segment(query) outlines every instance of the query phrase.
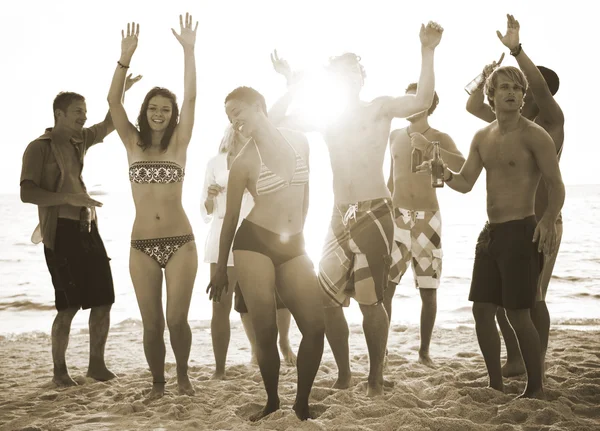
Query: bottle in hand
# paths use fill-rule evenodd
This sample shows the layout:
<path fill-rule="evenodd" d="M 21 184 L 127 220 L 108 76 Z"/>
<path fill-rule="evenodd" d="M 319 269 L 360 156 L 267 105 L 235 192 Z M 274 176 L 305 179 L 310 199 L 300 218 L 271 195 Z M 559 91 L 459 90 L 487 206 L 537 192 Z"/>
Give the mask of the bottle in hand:
<path fill-rule="evenodd" d="M 88 207 L 81 207 L 80 212 L 80 231 L 89 233 L 91 232 L 92 212 L 90 208 Z"/>
<path fill-rule="evenodd" d="M 411 169 L 412 173 L 417 173 L 417 167 L 423 163 L 423 155 L 422 151 L 418 149 L 413 147 L 411 154 Z"/>
<path fill-rule="evenodd" d="M 440 145 L 439 141 L 433 141 L 434 148 L 433 157 L 431 164 L 431 183 L 434 188 L 444 187 L 444 163 L 441 157 L 440 150 Z"/>

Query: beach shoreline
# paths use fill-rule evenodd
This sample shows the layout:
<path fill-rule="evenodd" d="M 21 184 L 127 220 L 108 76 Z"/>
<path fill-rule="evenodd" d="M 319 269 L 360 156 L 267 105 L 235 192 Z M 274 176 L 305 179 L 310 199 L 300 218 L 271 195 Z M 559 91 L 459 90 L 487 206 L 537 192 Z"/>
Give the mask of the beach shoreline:
<path fill-rule="evenodd" d="M 435 328 L 430 352 L 439 368 L 432 370 L 416 361 L 419 342 L 419 326 L 393 325 L 390 332 L 388 368 L 384 376 L 394 387 L 387 387 L 384 396 L 371 400 L 364 395 L 368 368 L 368 356 L 361 325 L 350 324 L 350 349 L 354 383 L 349 390 L 339 391 L 330 389 L 338 374 L 328 343 L 310 399 L 318 418 L 304 423 L 297 420 L 291 408 L 295 394 L 296 369 L 282 363 L 279 384 L 282 409 L 257 424 L 252 424 L 246 419 L 261 407 L 266 399 L 258 368 L 250 364 L 250 350 L 240 322 L 232 322 L 226 381 L 210 381 L 214 366 L 209 321 L 191 321 L 193 338 L 190 359 L 190 377 L 197 390 L 194 397 L 177 395 L 174 358 L 165 332 L 167 354 L 166 358 L 167 396 L 151 403 L 144 400 L 144 394 L 150 387 L 151 379 L 143 352 L 141 322 L 131 319 L 111 327 L 106 349 L 107 366 L 120 377 L 110 382 L 96 382 L 86 377 L 89 346 L 87 329 L 73 330 L 67 355 L 70 373 L 80 386 L 63 389 L 56 388 L 51 381 L 50 335 L 42 331 L 0 336 L 0 360 L 3 377 L 0 386 L 0 430 L 164 430 L 209 429 L 391 430 L 395 429 L 418 430 L 579 430 L 600 428 L 600 355 L 597 342 L 600 330 L 552 329 L 548 357 L 547 401 L 531 400 L 512 400 L 525 388 L 524 376 L 506 379 L 506 395 L 487 388 L 487 376 L 473 327 L 461 325 L 454 329 Z M 301 337 L 293 322 L 290 334 L 292 347 L 296 350 Z"/>

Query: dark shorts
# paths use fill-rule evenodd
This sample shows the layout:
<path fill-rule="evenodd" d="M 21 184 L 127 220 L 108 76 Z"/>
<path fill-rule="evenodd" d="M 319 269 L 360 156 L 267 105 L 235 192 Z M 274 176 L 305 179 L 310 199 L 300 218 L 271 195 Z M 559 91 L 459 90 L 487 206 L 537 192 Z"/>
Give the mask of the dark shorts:
<path fill-rule="evenodd" d="M 242 250 L 251 251 L 265 255 L 272 260 L 274 266 L 277 267 L 295 258 L 306 254 L 303 234 L 301 233 L 291 236 L 285 237 L 244 219 L 236 233 L 232 248 L 233 251 L 238 250 Z"/>
<path fill-rule="evenodd" d="M 108 256 L 94 220 L 91 225 L 91 232 L 80 232 L 79 221 L 59 218 L 57 226 L 56 239 L 54 251 L 44 247 L 46 262 L 51 275 L 55 291 L 55 307 L 59 311 L 69 308 L 89 308 L 113 304 L 115 299 L 113 281 Z"/>
<path fill-rule="evenodd" d="M 244 219 L 236 233 L 233 245 L 231 250 L 242 250 L 251 251 L 262 254 L 270 258 L 275 267 L 279 266 L 295 258 L 306 254 L 303 234 L 301 233 L 288 237 L 284 237 Z M 242 313 L 248 313 L 248 311 L 238 282 L 235 287 L 235 292 L 234 307 L 237 312 Z M 277 309 L 287 308 L 276 292 Z"/>
<path fill-rule="evenodd" d="M 478 237 L 469 300 L 473 302 L 490 303 L 509 309 L 523 309 L 532 308 L 535 304 L 539 278 L 543 264 L 543 254 L 538 252 L 536 243 L 532 242 L 534 232 L 537 225 L 535 215 L 527 218 L 494 224 L 487 223 Z"/>

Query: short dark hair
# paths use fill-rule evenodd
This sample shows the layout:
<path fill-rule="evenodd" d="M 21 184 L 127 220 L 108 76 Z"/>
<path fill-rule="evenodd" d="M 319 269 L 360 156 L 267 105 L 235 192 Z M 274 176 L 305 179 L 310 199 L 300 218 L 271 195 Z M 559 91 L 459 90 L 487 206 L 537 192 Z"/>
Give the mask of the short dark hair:
<path fill-rule="evenodd" d="M 431 115 L 435 110 L 439 102 L 439 98 L 437 94 L 434 90 L 434 94 L 433 98 L 432 103 L 428 110 L 428 115 Z M 406 92 L 414 90 L 416 91 L 419 84 L 415 83 L 410 83 L 412 84 L 409 84 L 405 91 Z"/>
<path fill-rule="evenodd" d="M 141 107 L 139 115 L 137 119 L 137 126 L 140 132 L 140 142 L 137 144 L 144 150 L 152 145 L 151 130 L 147 116 L 147 112 L 149 105 L 151 99 L 156 96 L 162 96 L 170 100 L 172 105 L 172 115 L 164 134 L 160 146 L 162 152 L 166 151 L 169 145 L 171 138 L 178 123 L 179 115 L 179 110 L 177 102 L 176 95 L 166 88 L 158 87 L 154 87 L 146 95 Z"/>
<path fill-rule="evenodd" d="M 258 102 L 265 116 L 268 115 L 267 111 L 266 102 L 264 96 L 258 91 L 251 87 L 241 86 L 236 88 L 227 95 L 225 99 L 225 104 L 231 100 L 239 100 L 244 102 L 248 104 L 252 104 Z"/>
<path fill-rule="evenodd" d="M 71 104 L 76 101 L 81 101 L 85 102 L 85 98 L 81 95 L 77 93 L 71 92 L 60 92 L 55 98 L 53 102 L 53 112 L 55 123 L 57 118 L 56 114 L 56 110 L 60 110 L 65 113 Z"/>
<path fill-rule="evenodd" d="M 556 94 L 559 88 L 560 81 L 558 75 L 552 70 L 543 66 L 537 66 L 538 70 L 540 71 L 544 78 L 552 95 Z"/>

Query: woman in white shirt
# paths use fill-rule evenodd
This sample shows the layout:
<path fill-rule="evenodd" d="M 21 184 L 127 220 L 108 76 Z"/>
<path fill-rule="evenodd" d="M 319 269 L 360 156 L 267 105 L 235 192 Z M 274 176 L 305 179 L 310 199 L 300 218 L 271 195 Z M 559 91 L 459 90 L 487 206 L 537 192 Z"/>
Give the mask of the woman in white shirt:
<path fill-rule="evenodd" d="M 218 155 L 210 159 L 206 168 L 205 179 L 201 201 L 201 213 L 205 223 L 211 223 L 205 245 L 204 263 L 210 263 L 210 274 L 213 278 L 218 258 L 220 235 L 226 208 L 226 196 L 229 167 L 247 141 L 229 124 L 221 141 Z M 212 379 L 223 379 L 225 374 L 225 365 L 230 336 L 230 322 L 229 317 L 232 306 L 232 297 L 235 289 L 235 309 L 239 312 L 247 336 L 251 345 L 252 363 L 256 363 L 255 348 L 255 338 L 251 320 L 238 284 L 234 269 L 233 254 L 229 254 L 227 273 L 230 287 L 218 302 L 213 301 L 213 310 L 211 322 L 211 333 L 216 369 Z M 282 302 L 278 299 L 277 321 L 279 336 L 279 346 L 285 361 L 290 365 L 296 365 L 296 356 L 289 345 L 289 330 L 291 314 Z M 250 211 L 254 204 L 252 196 L 246 191 L 243 196 L 240 214 L 240 224 Z"/>

